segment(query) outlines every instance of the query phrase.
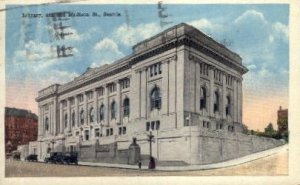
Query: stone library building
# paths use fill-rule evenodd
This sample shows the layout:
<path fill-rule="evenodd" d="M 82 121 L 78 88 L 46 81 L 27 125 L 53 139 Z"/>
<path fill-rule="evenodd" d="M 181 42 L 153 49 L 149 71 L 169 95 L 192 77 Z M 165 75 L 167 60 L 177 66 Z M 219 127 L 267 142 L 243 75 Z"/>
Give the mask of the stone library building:
<path fill-rule="evenodd" d="M 130 164 L 149 159 L 150 154 L 158 162 L 163 162 L 189 164 L 210 164 L 235 158 L 282 145 L 282 141 L 250 135 L 243 134 L 243 76 L 248 70 L 243 64 L 240 56 L 193 27 L 182 22 L 133 46 L 132 54 L 112 63 L 95 68 L 88 68 L 83 74 L 64 84 L 54 84 L 39 91 L 36 100 L 39 106 L 38 121 L 38 140 L 29 144 L 29 151 L 38 151 L 38 159 L 43 161 L 48 152 L 61 152 L 74 151 L 78 152 L 80 161 L 117 163 Z M 138 144 L 137 159 L 132 162 L 130 148 L 132 144 Z M 150 135 L 153 139 L 149 140 Z"/>

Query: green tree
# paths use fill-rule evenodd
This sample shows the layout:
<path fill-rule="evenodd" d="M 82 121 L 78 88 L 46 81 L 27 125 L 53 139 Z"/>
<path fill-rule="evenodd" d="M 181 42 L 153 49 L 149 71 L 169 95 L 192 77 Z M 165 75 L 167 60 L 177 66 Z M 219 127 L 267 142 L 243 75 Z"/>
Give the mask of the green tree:
<path fill-rule="evenodd" d="M 267 134 L 265 135 L 271 137 L 275 135 L 276 133 L 276 131 L 275 131 L 272 123 L 269 123 L 267 127 L 265 128 L 265 132 L 263 133 Z"/>

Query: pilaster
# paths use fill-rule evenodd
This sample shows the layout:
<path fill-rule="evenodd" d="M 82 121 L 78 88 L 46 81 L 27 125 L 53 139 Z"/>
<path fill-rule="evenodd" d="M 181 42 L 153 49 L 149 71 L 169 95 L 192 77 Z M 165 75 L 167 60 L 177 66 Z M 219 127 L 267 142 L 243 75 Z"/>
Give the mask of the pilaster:
<path fill-rule="evenodd" d="M 222 113 L 222 118 L 225 119 L 226 119 L 226 112 L 227 100 L 226 95 L 227 97 L 226 82 L 226 75 L 224 72 L 222 75 L 222 111 L 221 109 Z"/>
<path fill-rule="evenodd" d="M 78 128 L 80 124 L 79 121 L 79 109 L 78 100 L 78 96 L 74 96 L 75 106 L 75 127 Z"/>
<path fill-rule="evenodd" d="M 63 134 L 64 129 L 62 128 L 64 128 L 63 125 L 63 103 L 64 102 L 60 101 L 60 110 L 59 108 L 60 112 L 60 122 L 59 122 L 60 124 L 60 128 L 59 133 L 62 134 Z"/>
<path fill-rule="evenodd" d="M 108 84 L 106 84 L 104 92 L 104 97 L 105 109 L 105 113 L 104 111 L 105 115 L 104 120 L 105 121 L 105 125 L 108 126 L 109 124 L 109 105 L 108 90 Z"/>
<path fill-rule="evenodd" d="M 116 92 L 117 90 L 116 98 L 117 108 L 116 123 L 119 124 L 121 120 L 121 114 L 122 116 L 121 111 L 122 106 L 120 105 L 122 105 L 121 100 L 121 87 L 119 79 L 116 83 Z"/>
<path fill-rule="evenodd" d="M 67 132 L 71 132 L 71 120 L 72 122 L 71 117 L 71 107 L 70 103 L 71 103 L 70 99 L 67 99 L 67 116 L 68 114 L 67 119 L 68 117 L 67 124 L 68 124 L 67 128 Z"/>
<path fill-rule="evenodd" d="M 238 121 L 238 95 L 237 97 L 238 92 L 236 91 L 238 91 L 237 84 L 237 79 L 234 79 L 233 85 L 234 85 L 233 100 L 234 100 L 233 105 L 233 110 L 234 108 L 233 113 L 233 121 L 236 122 Z"/>
<path fill-rule="evenodd" d="M 147 102 L 146 104 L 147 100 L 147 72 L 146 68 L 144 68 L 141 73 L 141 85 L 140 90 L 141 92 L 140 97 L 141 97 L 140 101 L 141 107 L 140 112 L 141 110 L 141 114 L 140 118 L 146 118 L 147 114 Z"/>
<path fill-rule="evenodd" d="M 89 121 L 89 114 L 88 105 L 88 101 L 87 92 L 85 92 L 83 96 L 84 96 L 84 117 L 85 117 L 84 121 L 84 125 L 87 125 Z"/>
<path fill-rule="evenodd" d="M 210 96 L 209 101 L 209 114 L 212 118 L 214 115 L 214 69 L 213 67 L 209 67 L 209 76 L 210 82 L 209 95 L 210 93 L 209 98 Z"/>
<path fill-rule="evenodd" d="M 93 91 L 93 101 L 94 115 L 94 123 L 97 123 L 98 121 L 98 103 L 97 92 L 95 88 Z"/>
<path fill-rule="evenodd" d="M 169 82 L 169 60 L 165 60 L 167 61 L 162 62 L 162 94 L 162 114 L 169 114 Z"/>
<path fill-rule="evenodd" d="M 53 101 L 53 105 L 52 109 L 49 110 L 52 111 L 53 111 L 53 135 L 55 136 L 57 133 L 57 98 L 55 97 Z"/>
<path fill-rule="evenodd" d="M 41 106 L 38 106 L 38 136 L 42 136 L 42 113 Z"/>

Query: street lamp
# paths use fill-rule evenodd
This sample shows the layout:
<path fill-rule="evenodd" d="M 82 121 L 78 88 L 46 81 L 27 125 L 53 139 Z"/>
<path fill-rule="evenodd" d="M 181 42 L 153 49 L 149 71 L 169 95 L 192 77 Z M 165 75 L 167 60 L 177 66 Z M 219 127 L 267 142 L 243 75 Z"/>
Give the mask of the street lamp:
<path fill-rule="evenodd" d="M 154 136 L 152 135 L 152 131 L 148 132 L 151 134 L 147 135 L 148 136 L 148 140 L 150 145 L 150 154 L 149 161 L 150 159 L 149 164 L 148 168 L 150 169 L 154 169 L 155 167 L 155 162 L 153 157 L 152 156 L 152 142 L 154 142 Z"/>

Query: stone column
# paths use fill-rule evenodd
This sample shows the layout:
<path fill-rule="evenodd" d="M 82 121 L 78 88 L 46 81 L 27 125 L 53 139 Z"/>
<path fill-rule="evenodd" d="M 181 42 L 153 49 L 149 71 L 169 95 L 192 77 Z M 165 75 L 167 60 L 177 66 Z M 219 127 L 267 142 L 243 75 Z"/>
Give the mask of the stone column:
<path fill-rule="evenodd" d="M 52 104 L 50 103 L 48 103 L 48 107 L 49 117 L 49 131 L 50 135 L 53 135 L 53 123 L 54 125 L 53 119 L 52 108 Z"/>
<path fill-rule="evenodd" d="M 93 91 L 93 98 L 94 102 L 93 100 L 94 114 L 94 123 L 97 123 L 98 121 L 98 103 L 97 92 L 95 88 Z"/>
<path fill-rule="evenodd" d="M 74 98 L 75 104 L 75 127 L 78 128 L 80 124 L 79 121 L 79 107 L 78 102 L 78 98 L 75 94 Z"/>
<path fill-rule="evenodd" d="M 194 110 L 194 112 L 199 112 L 200 108 L 200 99 L 201 91 L 200 93 L 201 89 L 200 91 L 201 86 L 199 85 L 201 85 L 200 70 L 200 64 L 199 62 L 195 62 L 195 83 L 194 100 L 195 100 L 194 107 L 195 105 Z"/>
<path fill-rule="evenodd" d="M 147 87 L 146 89 L 147 84 L 146 79 L 147 81 L 147 76 L 146 69 L 143 69 L 141 73 L 141 85 L 140 90 L 141 94 L 140 95 L 141 99 L 140 102 L 141 106 L 140 109 L 141 113 L 141 117 L 139 118 L 146 118 L 147 112 L 146 114 L 147 110 L 147 106 L 146 108 L 147 104 L 146 103 L 148 98 L 147 95 Z"/>
<path fill-rule="evenodd" d="M 88 106 L 88 101 L 87 92 L 86 92 L 83 94 L 84 98 L 84 107 L 85 111 L 84 109 L 85 113 L 84 111 L 85 115 L 84 113 L 85 120 L 84 118 L 85 122 L 84 120 L 84 125 L 87 125 L 89 120 L 89 115 L 88 117 L 89 113 Z"/>
<path fill-rule="evenodd" d="M 122 106 L 121 97 L 121 87 L 119 79 L 116 83 L 117 89 L 116 88 L 117 92 L 116 96 L 117 110 L 116 121 L 117 125 L 119 123 L 121 123 L 121 118 L 122 114 L 121 113 L 122 108 L 121 104 Z"/>
<path fill-rule="evenodd" d="M 41 109 L 42 114 L 41 118 L 42 122 L 41 121 L 42 125 L 42 135 L 45 135 L 45 125 L 44 120 L 45 122 L 44 115 L 44 106 L 42 106 Z"/>
<path fill-rule="evenodd" d="M 138 77 L 139 75 L 139 79 L 138 82 L 139 80 L 138 91 L 138 97 L 139 109 L 138 107 L 139 114 L 138 119 L 141 119 L 142 115 L 142 110 L 141 112 L 142 108 L 142 91 L 141 93 L 142 85 L 142 71 L 139 71 Z M 145 101 L 147 101 L 146 99 Z"/>
<path fill-rule="evenodd" d="M 239 121 L 237 120 L 238 114 L 238 103 L 237 92 L 238 94 L 237 90 L 238 92 L 237 85 L 237 80 L 235 77 L 233 82 L 234 87 L 232 88 L 234 88 L 233 97 L 233 121 L 235 122 Z"/>
<path fill-rule="evenodd" d="M 67 128 L 67 132 L 71 132 L 71 104 L 70 106 L 71 102 L 70 99 L 67 99 L 67 111 L 68 117 L 67 124 L 68 124 Z"/>
<path fill-rule="evenodd" d="M 64 129 L 62 128 L 64 128 L 63 125 L 63 103 L 64 102 L 60 101 L 60 123 L 59 121 L 60 125 L 60 134 L 63 134 Z"/>
<path fill-rule="evenodd" d="M 210 101 L 209 106 L 210 107 L 209 110 L 210 110 L 209 113 L 210 116 L 214 116 L 214 69 L 213 67 L 209 67 L 209 73 L 210 85 L 209 94 L 210 92 L 209 99 L 209 103 Z"/>
<path fill-rule="evenodd" d="M 222 114 L 221 114 L 223 119 L 226 119 L 226 112 L 227 100 L 226 95 L 227 97 L 226 82 L 226 75 L 224 72 L 222 75 L 223 79 L 222 80 L 222 88 L 223 86 L 222 95 L 223 95 L 222 98 Z"/>
<path fill-rule="evenodd" d="M 38 136 L 42 136 L 42 131 L 43 133 L 42 128 L 42 113 L 41 106 L 38 106 Z"/>
<path fill-rule="evenodd" d="M 109 124 L 109 105 L 108 90 L 108 84 L 106 84 L 104 91 L 104 96 L 105 112 L 105 118 L 104 116 L 105 125 L 108 126 Z"/>
<path fill-rule="evenodd" d="M 163 114 L 169 115 L 169 60 L 165 60 L 161 65 L 162 65 L 162 97 L 162 101 L 163 99 L 164 103 L 162 103 L 162 110 Z"/>
<path fill-rule="evenodd" d="M 239 103 L 238 110 L 238 117 L 237 121 L 240 123 L 242 123 L 242 113 L 243 99 L 242 84 L 242 82 L 240 81 L 238 81 L 238 105 Z"/>
<path fill-rule="evenodd" d="M 149 99 L 148 84 L 149 73 L 147 72 L 149 71 L 148 68 L 145 68 L 144 72 L 145 74 L 145 99 L 141 101 L 145 101 L 145 110 L 144 114 L 145 112 L 144 116 L 146 120 L 148 117 L 148 110 L 149 112 L 148 106 L 148 102 L 151 103 L 147 100 Z"/>
<path fill-rule="evenodd" d="M 54 122 L 53 129 L 53 135 L 55 136 L 57 133 L 57 127 L 56 129 L 57 121 L 57 113 L 56 115 L 57 111 L 57 99 L 55 96 L 53 103 L 53 108 L 52 106 L 53 110 L 52 109 L 53 113 L 53 124 Z"/>

